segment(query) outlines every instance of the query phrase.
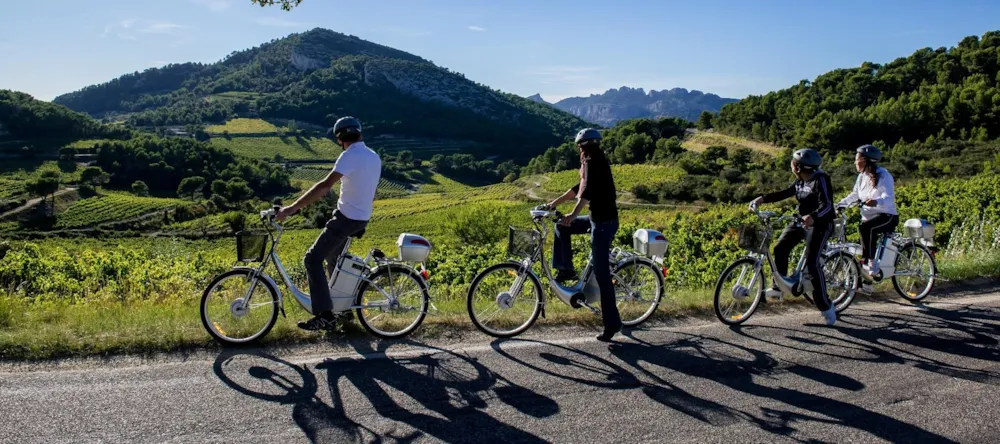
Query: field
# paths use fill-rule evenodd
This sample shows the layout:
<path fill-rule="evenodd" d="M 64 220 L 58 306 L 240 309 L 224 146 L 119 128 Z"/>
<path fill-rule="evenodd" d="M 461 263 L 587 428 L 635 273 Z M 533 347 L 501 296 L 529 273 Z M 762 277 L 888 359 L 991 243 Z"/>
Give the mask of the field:
<path fill-rule="evenodd" d="M 272 160 L 277 153 L 287 160 L 313 160 L 334 161 L 342 150 L 328 139 L 322 138 L 267 137 L 235 137 L 228 139 L 221 137 L 213 137 L 210 143 L 218 147 L 230 150 L 237 155 L 267 160 Z"/>
<path fill-rule="evenodd" d="M 298 166 L 292 169 L 292 176 L 293 184 L 302 190 L 306 190 L 316 182 L 323 179 L 333 168 L 334 164 L 310 164 Z M 378 185 L 377 196 L 378 199 L 403 196 L 409 194 L 409 187 L 405 184 L 381 178 Z"/>
<path fill-rule="evenodd" d="M 620 193 L 630 191 L 634 186 L 642 184 L 648 185 L 675 180 L 684 173 L 682 169 L 674 166 L 646 165 L 612 165 L 612 173 L 615 179 L 616 188 Z M 548 174 L 550 180 L 543 183 L 543 189 L 550 192 L 561 193 L 578 184 L 580 180 L 579 171 L 575 170 L 569 170 Z"/>
<path fill-rule="evenodd" d="M 91 228 L 109 222 L 119 222 L 185 204 L 187 202 L 177 199 L 173 199 L 150 197 L 138 197 L 128 193 L 105 191 L 102 195 L 76 201 L 72 204 L 62 213 L 58 215 L 55 229 Z"/>
<path fill-rule="evenodd" d="M 77 181 L 79 177 L 79 172 L 76 165 L 72 163 L 67 164 L 53 161 L 4 160 L 0 166 L 0 200 L 28 197 L 24 186 L 26 182 L 38 177 L 43 170 L 52 170 L 59 171 L 62 183 L 72 183 Z"/>
<path fill-rule="evenodd" d="M 770 155 L 778 155 L 782 149 L 777 146 L 765 143 L 753 141 L 747 139 L 734 137 L 714 132 L 709 132 L 699 131 L 693 134 L 689 134 L 682 143 L 683 148 L 691 151 L 700 152 L 711 146 L 724 146 L 728 148 L 741 148 L 746 147 Z"/>
<path fill-rule="evenodd" d="M 277 134 L 279 128 L 271 123 L 261 119 L 238 118 L 228 121 L 222 125 L 214 125 L 206 127 L 206 132 L 214 136 L 221 135 L 226 132 L 233 135 L 242 134 L 257 134 L 270 133 Z"/>

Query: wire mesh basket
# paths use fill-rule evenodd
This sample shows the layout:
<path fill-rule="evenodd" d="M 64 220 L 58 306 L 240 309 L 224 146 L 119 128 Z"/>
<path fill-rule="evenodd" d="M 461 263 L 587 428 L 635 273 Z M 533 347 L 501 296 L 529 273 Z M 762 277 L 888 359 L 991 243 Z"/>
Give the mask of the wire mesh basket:
<path fill-rule="evenodd" d="M 751 225 L 745 225 L 738 227 L 738 245 L 740 248 L 749 250 L 753 252 L 760 252 L 762 245 L 763 235 L 761 231 L 757 226 Z"/>
<path fill-rule="evenodd" d="M 514 257 L 520 257 L 525 258 L 533 256 L 537 250 L 541 235 L 536 229 L 526 229 L 509 226 L 508 254 Z"/>
<path fill-rule="evenodd" d="M 260 262 L 264 259 L 267 244 L 268 234 L 242 231 L 241 231 L 236 233 L 237 255 L 237 260 L 241 262 Z"/>

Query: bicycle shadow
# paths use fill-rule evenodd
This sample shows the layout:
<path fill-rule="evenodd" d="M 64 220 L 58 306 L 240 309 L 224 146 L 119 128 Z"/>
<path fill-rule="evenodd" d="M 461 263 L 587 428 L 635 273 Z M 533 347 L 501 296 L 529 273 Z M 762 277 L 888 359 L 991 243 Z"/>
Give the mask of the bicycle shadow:
<path fill-rule="evenodd" d="M 812 421 L 862 430 L 882 439 L 895 442 L 952 442 L 945 437 L 868 409 L 835 399 L 786 387 L 772 387 L 757 381 L 772 379 L 781 372 L 789 372 L 811 380 L 822 386 L 830 386 L 852 391 L 861 391 L 865 384 L 852 378 L 802 364 L 783 367 L 767 353 L 716 338 L 686 334 L 686 339 L 666 344 L 655 344 L 638 339 L 633 343 L 619 343 L 611 348 L 612 354 L 635 368 L 645 372 L 659 382 L 664 380 L 647 368 L 651 366 L 697 378 L 709 380 L 745 394 L 776 401 L 803 411 L 814 412 L 816 416 L 769 408 L 761 408 L 763 415 L 758 416 L 723 406 L 711 408 L 707 412 L 724 414 L 716 420 L 731 421 L 740 417 L 756 424 L 764 430 L 786 436 L 796 432 L 795 422 Z"/>
<path fill-rule="evenodd" d="M 554 400 L 507 380 L 473 358 L 436 347 L 413 343 L 430 350 L 434 353 L 417 353 L 411 357 L 393 357 L 383 355 L 389 343 L 379 342 L 377 348 L 368 343 L 352 343 L 358 353 L 368 356 L 375 354 L 383 356 L 378 364 L 349 358 L 329 359 L 318 365 L 317 369 L 326 370 L 332 399 L 341 399 L 339 388 L 341 381 L 351 384 L 369 401 L 381 417 L 407 425 L 434 439 L 449 442 L 482 442 L 484 430 L 489 432 L 491 441 L 546 442 L 541 438 L 500 420 L 485 412 L 488 400 L 494 398 L 524 414 L 536 418 L 546 418 L 559 413 L 559 406 Z M 410 408 L 399 400 L 395 393 L 405 394 L 407 399 L 417 403 Z"/>
<path fill-rule="evenodd" d="M 213 366 L 216 377 L 235 391 L 259 400 L 292 406 L 292 419 L 311 442 L 382 442 L 385 438 L 396 443 L 428 438 L 449 442 L 481 442 L 485 430 L 499 440 L 519 442 L 545 442 L 542 438 L 503 422 L 486 412 L 487 400 L 496 399 L 524 414 L 536 418 L 551 417 L 559 412 L 559 405 L 552 399 L 512 383 L 471 358 L 453 352 L 417 344 L 432 349 L 432 353 L 417 353 L 409 357 L 392 357 L 384 354 L 389 344 L 382 342 L 377 349 L 365 343 L 351 344 L 364 356 L 376 356 L 375 360 L 346 358 L 327 359 L 315 366 L 317 371 L 326 371 L 331 403 L 327 404 L 318 394 L 320 386 L 316 374 L 306 366 L 296 365 L 259 350 L 235 350 L 221 353 Z M 382 433 L 347 416 L 346 403 L 366 398 L 380 417 L 399 424 Z"/>

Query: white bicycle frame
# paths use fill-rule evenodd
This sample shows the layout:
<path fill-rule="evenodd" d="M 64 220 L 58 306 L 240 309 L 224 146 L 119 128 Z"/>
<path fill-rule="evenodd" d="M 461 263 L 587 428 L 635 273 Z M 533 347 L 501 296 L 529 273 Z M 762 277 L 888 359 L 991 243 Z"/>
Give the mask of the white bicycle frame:
<path fill-rule="evenodd" d="M 874 280 L 873 275 L 884 271 L 881 266 L 881 262 L 883 257 L 885 247 L 884 245 L 887 238 L 892 239 L 898 251 L 911 243 L 918 243 L 915 239 L 908 238 L 898 233 L 893 232 L 880 234 L 879 239 L 876 243 L 876 249 L 872 258 L 870 270 L 861 269 L 866 278 Z M 842 239 L 842 241 L 834 244 L 837 248 L 848 252 L 854 256 L 859 256 L 863 247 L 857 243 L 846 242 L 846 239 Z M 893 263 L 892 271 L 884 274 L 877 280 L 882 281 L 888 279 L 894 276 L 916 276 L 920 274 L 912 271 L 897 272 Z M 860 203 L 853 203 L 845 208 L 852 208 L 860 205 Z M 936 278 L 936 268 L 928 278 Z M 846 216 L 845 219 L 845 231 L 844 235 L 846 236 Z"/>
<path fill-rule="evenodd" d="M 531 256 L 519 262 L 526 272 L 519 275 L 510 289 L 509 294 L 518 296 L 529 273 L 537 279 L 537 275 L 532 271 L 532 267 L 535 263 L 540 261 L 551 290 L 560 300 L 574 308 L 586 307 L 596 314 L 599 310 L 591 305 L 600 301 L 601 293 L 594 274 L 592 264 L 593 254 L 589 257 L 579 282 L 573 286 L 564 286 L 558 283 L 552 274 L 550 266 L 545 259 L 544 250 L 545 241 L 549 233 L 549 229 L 546 220 L 556 221 L 560 213 L 553 211 L 531 210 L 532 219 L 535 226 L 539 227 L 540 239 L 535 251 Z M 614 271 L 614 266 L 624 260 L 638 256 L 616 247 L 610 251 L 609 259 L 614 258 L 611 265 L 613 279 L 624 282 Z M 545 300 L 543 297 L 542 303 L 544 311 Z M 632 294 L 631 288 L 627 294 Z"/>
<path fill-rule="evenodd" d="M 371 251 L 364 261 L 367 265 L 374 260 L 376 264 L 364 273 L 356 274 L 340 268 L 353 240 L 349 236 L 337 261 L 337 267 L 340 273 L 349 274 L 359 279 L 359 284 L 351 298 L 343 297 L 333 297 L 333 313 L 340 313 L 356 309 L 377 308 L 384 310 L 399 307 L 398 298 L 394 295 L 386 292 L 380 287 L 371 281 L 368 277 L 378 266 L 391 263 L 397 266 L 408 268 L 423 279 L 422 275 L 407 264 L 392 260 L 375 258 Z M 258 267 L 234 267 L 252 270 L 251 276 L 252 282 L 247 294 L 244 298 L 244 307 L 249 306 L 257 281 L 253 277 L 259 277 L 267 281 L 277 292 L 280 309 L 284 317 L 284 300 L 282 292 L 273 279 L 263 271 L 271 260 L 274 263 L 278 273 L 296 301 L 309 313 L 313 315 L 311 296 L 298 288 L 291 279 L 280 259 L 277 252 L 277 247 L 284 230 L 282 226 L 273 220 L 275 210 L 261 211 L 261 218 L 268 221 L 274 230 L 275 235 L 269 231 L 268 235 L 272 240 L 271 250 Z M 373 304 L 359 305 L 354 303 L 362 286 L 360 282 L 364 282 L 387 298 L 387 302 Z M 388 273 L 390 286 L 392 286 L 392 274 Z M 331 279 L 329 285 L 333 287 L 334 283 Z"/>
<path fill-rule="evenodd" d="M 782 293 L 797 296 L 806 294 L 813 289 L 811 279 L 804 279 L 809 275 L 805 268 L 806 254 L 801 255 L 792 275 L 787 277 L 779 274 L 776 269 L 773 257 L 770 251 L 770 239 L 773 234 L 772 224 L 779 224 L 784 221 L 793 220 L 793 216 L 784 216 L 774 221 L 770 219 L 777 214 L 772 212 L 763 212 L 758 210 L 756 205 L 751 205 L 750 209 L 759 217 L 766 228 L 765 231 L 766 235 L 761 240 L 761 248 L 757 248 L 764 253 L 752 252 L 747 255 L 755 260 L 755 265 L 750 282 L 745 288 L 747 292 L 755 286 L 757 276 L 763 277 L 762 270 L 765 258 L 770 266 L 772 279 Z M 746 269 L 739 276 L 737 282 L 742 282 L 745 277 Z M 820 260 L 823 261 L 823 254 L 820 254 Z M 821 269 L 823 265 L 819 264 Z"/>

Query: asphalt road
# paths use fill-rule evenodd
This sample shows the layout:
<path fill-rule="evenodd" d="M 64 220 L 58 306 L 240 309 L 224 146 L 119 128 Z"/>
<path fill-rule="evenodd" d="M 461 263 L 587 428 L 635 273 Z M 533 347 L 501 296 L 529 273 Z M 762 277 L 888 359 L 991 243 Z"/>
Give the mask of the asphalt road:
<path fill-rule="evenodd" d="M 498 342 L 477 333 L 447 345 L 355 341 L 348 349 L 333 347 L 277 356 L 260 351 L 244 350 L 206 357 L 190 356 L 143 363 L 81 364 L 78 368 L 49 370 L 7 368 L 0 373 L 0 441 L 5 442 L 431 442 L 641 442 L 742 443 L 807 442 L 1000 443 L 1000 347 L 1000 294 L 993 290 L 953 295 L 919 307 L 894 299 L 853 305 L 834 328 L 824 326 L 815 311 L 756 317 L 740 328 L 729 328 L 715 322 L 641 330 L 613 345 L 596 342 L 591 331 L 563 330 Z"/>

